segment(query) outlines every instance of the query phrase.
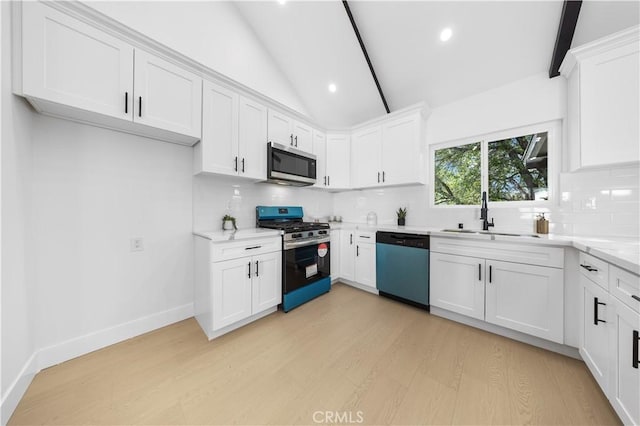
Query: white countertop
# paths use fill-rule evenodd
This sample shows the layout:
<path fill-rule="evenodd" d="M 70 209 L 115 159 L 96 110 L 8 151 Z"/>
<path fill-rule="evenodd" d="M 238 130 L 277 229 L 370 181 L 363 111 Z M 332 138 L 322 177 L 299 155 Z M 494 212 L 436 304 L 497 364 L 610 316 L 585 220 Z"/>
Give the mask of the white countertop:
<path fill-rule="evenodd" d="M 485 240 L 492 240 L 506 242 L 514 242 L 538 245 L 573 247 L 594 256 L 640 275 L 640 241 L 636 239 L 619 237 L 586 237 L 549 234 L 545 235 L 540 234 L 538 238 L 489 234 L 471 234 L 443 232 L 441 228 L 407 226 L 403 227 L 395 225 L 379 225 L 373 226 L 361 223 L 337 222 L 330 222 L 331 229 L 350 229 L 368 231 L 379 231 L 411 233 L 429 235 L 440 237 Z"/>
<path fill-rule="evenodd" d="M 267 237 L 274 237 L 282 235 L 282 231 L 280 230 L 261 228 L 249 228 L 245 229 L 241 229 L 234 231 L 194 231 L 193 234 L 194 235 L 208 239 L 215 243 L 232 241 L 253 239 Z"/>

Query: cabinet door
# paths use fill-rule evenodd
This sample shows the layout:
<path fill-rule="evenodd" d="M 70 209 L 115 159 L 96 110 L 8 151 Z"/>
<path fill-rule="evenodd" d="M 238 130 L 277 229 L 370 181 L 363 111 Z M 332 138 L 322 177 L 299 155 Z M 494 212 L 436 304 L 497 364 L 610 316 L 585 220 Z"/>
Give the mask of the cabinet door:
<path fill-rule="evenodd" d="M 194 74 L 164 60 L 136 48 L 135 55 L 135 78 L 134 121 L 139 123 L 198 138 L 201 138 L 202 100 L 202 79 Z"/>
<path fill-rule="evenodd" d="M 461 256 L 430 252 L 430 304 L 437 307 L 482 320 L 484 319 L 484 294 L 485 290 L 484 275 L 485 260 L 480 258 Z"/>
<path fill-rule="evenodd" d="M 610 314 L 611 310 L 609 295 L 605 290 L 587 278 L 581 275 L 580 279 L 581 301 L 581 308 L 579 350 L 582 357 L 592 374 L 604 392 L 608 393 L 610 381 L 609 366 L 611 353 L 609 341 L 611 324 Z"/>
<path fill-rule="evenodd" d="M 202 160 L 202 171 L 232 175 L 236 175 L 238 168 L 238 105 L 239 97 L 237 93 L 224 87 L 205 81 L 203 85 L 203 104 L 202 108 L 203 114 L 202 138 L 200 144 L 200 149 Z"/>
<path fill-rule="evenodd" d="M 291 118 L 274 110 L 268 109 L 268 141 L 271 142 L 293 147 L 294 146 L 293 133 L 293 122 Z"/>
<path fill-rule="evenodd" d="M 340 239 L 340 277 L 351 281 L 355 281 L 355 232 L 351 230 L 341 230 Z"/>
<path fill-rule="evenodd" d="M 330 262 L 331 272 L 332 281 L 340 277 L 341 277 L 340 268 L 340 253 L 341 249 L 340 242 L 341 230 L 332 230 L 330 233 Z"/>
<path fill-rule="evenodd" d="M 359 188 L 375 186 L 382 183 L 381 151 L 382 137 L 382 131 L 380 125 L 357 132 L 353 135 L 351 147 L 352 157 L 352 179 L 353 187 Z"/>
<path fill-rule="evenodd" d="M 391 121 L 382 125 L 382 159 L 383 183 L 393 185 L 423 182 L 424 171 L 420 169 L 424 166 L 424 151 L 422 146 L 420 126 L 421 124 L 420 115 L 414 115 Z"/>
<path fill-rule="evenodd" d="M 261 180 L 266 179 L 267 151 L 267 109 L 263 105 L 241 96 L 240 98 L 239 111 L 239 170 L 241 175 L 251 178 Z"/>
<path fill-rule="evenodd" d="M 616 48 L 584 60 L 580 65 L 580 109 L 581 165 L 585 167 L 628 162 L 640 160 L 640 147 L 638 143 L 640 139 L 640 94 L 640 50 L 636 41 Z"/>
<path fill-rule="evenodd" d="M 637 345 L 640 345 L 640 315 L 615 298 L 611 297 L 613 308 L 613 324 L 611 328 L 613 335 L 611 340 L 613 352 L 611 359 L 611 370 L 613 377 L 611 391 L 609 398 L 615 410 L 624 424 L 635 425 L 640 424 L 640 358 L 640 349 Z"/>
<path fill-rule="evenodd" d="M 327 183 L 327 187 L 338 189 L 346 189 L 350 188 L 350 138 L 346 135 L 327 135 L 326 165 Z"/>
<path fill-rule="evenodd" d="M 313 133 L 313 153 L 316 157 L 316 184 L 314 184 L 314 187 L 322 188 L 326 188 L 327 183 L 326 180 L 326 136 L 324 133 L 314 130 Z"/>
<path fill-rule="evenodd" d="M 313 152 L 313 131 L 311 127 L 303 123 L 295 121 L 293 129 L 294 139 L 294 147 L 298 149 L 309 153 Z"/>
<path fill-rule="evenodd" d="M 369 244 L 357 243 L 356 247 L 355 270 L 355 282 L 376 289 L 376 248 L 375 244 Z"/>
<path fill-rule="evenodd" d="M 564 323 L 564 300 L 563 269 L 553 268 L 498 261 L 486 260 L 486 321 L 492 323 L 559 343 L 563 343 Z"/>
<path fill-rule="evenodd" d="M 211 283 L 212 287 L 213 325 L 213 330 L 218 330 L 250 316 L 252 308 L 252 288 L 251 277 L 254 266 L 251 263 L 251 258 L 241 258 L 228 261 L 212 263 L 212 272 Z"/>
<path fill-rule="evenodd" d="M 23 2 L 22 6 L 23 14 L 23 94 L 28 97 L 34 97 L 57 103 L 114 117 L 131 120 L 133 116 L 133 47 L 92 27 L 74 19 L 39 2 Z"/>
<path fill-rule="evenodd" d="M 282 256 L 281 252 L 274 252 L 262 255 L 252 257 L 253 274 L 252 291 L 252 314 L 256 314 L 270 308 L 278 305 L 281 301 L 282 282 L 281 281 L 282 267 L 281 269 Z"/>

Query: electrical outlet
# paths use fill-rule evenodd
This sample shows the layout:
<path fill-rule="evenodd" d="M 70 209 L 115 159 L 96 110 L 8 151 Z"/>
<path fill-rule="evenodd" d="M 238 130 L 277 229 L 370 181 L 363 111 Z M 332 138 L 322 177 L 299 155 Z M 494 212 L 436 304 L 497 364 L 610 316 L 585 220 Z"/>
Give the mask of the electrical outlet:
<path fill-rule="evenodd" d="M 143 238 L 141 237 L 134 237 L 136 238 L 131 238 L 130 243 L 130 249 L 132 252 L 137 251 L 143 251 L 144 249 Z"/>

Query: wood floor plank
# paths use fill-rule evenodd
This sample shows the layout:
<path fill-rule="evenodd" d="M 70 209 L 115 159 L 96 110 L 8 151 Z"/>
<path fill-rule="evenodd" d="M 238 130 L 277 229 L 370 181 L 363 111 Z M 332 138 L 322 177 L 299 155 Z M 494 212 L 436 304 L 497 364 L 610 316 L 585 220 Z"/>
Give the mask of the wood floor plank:
<path fill-rule="evenodd" d="M 278 312 L 210 342 L 192 318 L 46 369 L 37 375 L 10 420 L 9 425 L 60 424 L 68 425 L 181 424 L 310 424 L 319 421 L 339 423 L 359 420 L 358 412 L 366 424 L 621 424 L 582 362 L 433 316 L 424 311 L 336 283 L 331 292 L 288 313 Z"/>

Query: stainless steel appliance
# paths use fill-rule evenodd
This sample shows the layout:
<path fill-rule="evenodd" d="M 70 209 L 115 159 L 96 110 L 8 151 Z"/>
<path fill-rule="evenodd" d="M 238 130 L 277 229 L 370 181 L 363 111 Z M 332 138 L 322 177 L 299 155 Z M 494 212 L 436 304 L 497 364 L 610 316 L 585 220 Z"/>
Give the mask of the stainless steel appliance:
<path fill-rule="evenodd" d="M 267 182 L 296 186 L 309 186 L 315 184 L 316 180 L 316 156 L 285 145 L 269 142 L 267 146 Z"/>
<path fill-rule="evenodd" d="M 316 297 L 329 291 L 331 287 L 330 268 L 330 232 L 328 223 L 303 222 L 303 207 L 269 206 L 256 206 L 256 227 L 279 229 L 283 231 L 282 270 L 282 292 L 283 296 L 282 309 L 286 312 Z"/>
<path fill-rule="evenodd" d="M 388 297 L 429 310 L 429 236 L 425 235 L 390 232 L 384 232 L 378 231 L 376 235 L 376 263 L 377 285 L 380 295 Z"/>

